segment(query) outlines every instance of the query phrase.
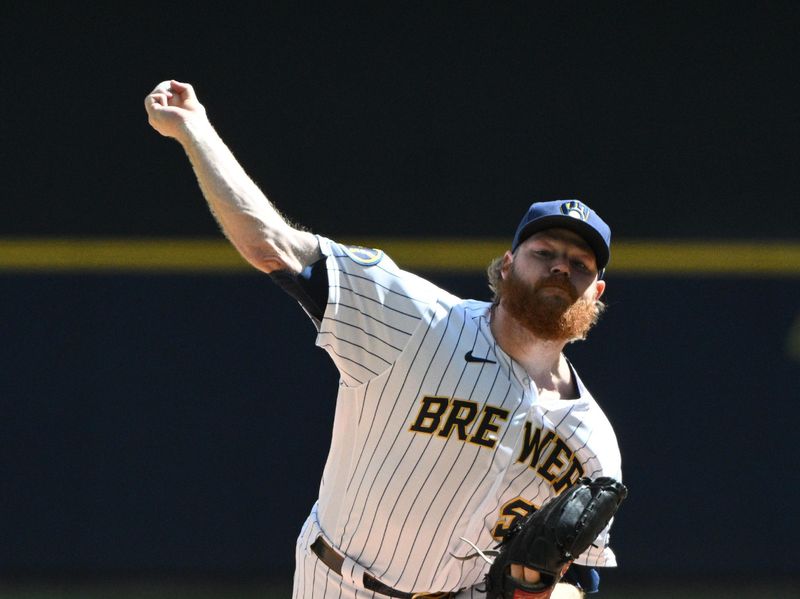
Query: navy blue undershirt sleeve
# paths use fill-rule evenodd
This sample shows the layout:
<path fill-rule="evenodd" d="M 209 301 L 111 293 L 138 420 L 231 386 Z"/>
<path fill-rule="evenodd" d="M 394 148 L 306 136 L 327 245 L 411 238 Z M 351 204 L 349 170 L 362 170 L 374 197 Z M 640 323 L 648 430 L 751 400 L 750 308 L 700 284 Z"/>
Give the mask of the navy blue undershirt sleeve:
<path fill-rule="evenodd" d="M 599 589 L 600 577 L 598 570 L 592 567 L 572 564 L 563 578 L 562 581 L 576 586 L 582 590 L 587 594 L 597 593 Z"/>
<path fill-rule="evenodd" d="M 328 293 L 328 278 L 325 256 L 314 263 L 308 266 L 300 274 L 295 274 L 289 271 L 274 271 L 269 275 L 275 284 L 300 303 L 304 309 L 314 321 L 318 329 L 322 321 L 327 303 Z"/>

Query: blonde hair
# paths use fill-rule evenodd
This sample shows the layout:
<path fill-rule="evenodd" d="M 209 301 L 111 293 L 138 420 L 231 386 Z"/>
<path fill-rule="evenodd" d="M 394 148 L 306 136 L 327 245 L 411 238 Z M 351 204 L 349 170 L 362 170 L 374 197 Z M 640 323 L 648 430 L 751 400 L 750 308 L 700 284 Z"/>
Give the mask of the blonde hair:
<path fill-rule="evenodd" d="M 501 274 L 503 259 L 503 255 L 492 260 L 487 269 L 488 286 L 492 293 L 492 301 L 493 305 L 499 304 L 502 293 L 502 278 Z"/>

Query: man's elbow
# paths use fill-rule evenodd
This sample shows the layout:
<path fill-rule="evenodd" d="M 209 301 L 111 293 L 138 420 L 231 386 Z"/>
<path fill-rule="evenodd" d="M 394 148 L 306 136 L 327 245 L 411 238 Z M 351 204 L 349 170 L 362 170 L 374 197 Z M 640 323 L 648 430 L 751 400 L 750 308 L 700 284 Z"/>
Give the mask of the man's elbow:
<path fill-rule="evenodd" d="M 252 245 L 237 245 L 237 250 L 248 263 L 257 269 L 268 274 L 277 271 L 288 271 L 296 274 L 301 272 L 309 262 L 305 254 L 292 248 L 281 249 L 269 243 L 261 243 Z"/>
<path fill-rule="evenodd" d="M 246 240 L 242 239 L 234 240 L 235 247 L 245 260 L 257 269 L 268 274 L 278 270 L 299 273 L 307 266 L 317 260 L 321 255 L 317 238 L 312 234 L 292 229 L 281 236 L 275 236 L 265 235 L 259 238 Z"/>

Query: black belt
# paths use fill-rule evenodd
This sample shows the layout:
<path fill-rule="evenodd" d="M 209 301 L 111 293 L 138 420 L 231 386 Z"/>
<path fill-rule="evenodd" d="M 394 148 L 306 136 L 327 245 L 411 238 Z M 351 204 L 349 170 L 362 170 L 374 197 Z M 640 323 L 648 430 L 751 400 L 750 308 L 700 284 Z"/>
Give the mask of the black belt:
<path fill-rule="evenodd" d="M 365 589 L 400 599 L 449 599 L 455 597 L 455 593 L 444 592 L 438 593 L 410 593 L 398 590 L 388 586 L 382 583 L 369 573 L 364 573 L 363 578 L 363 585 Z M 335 572 L 340 576 L 344 559 L 345 558 L 329 545 L 322 536 L 319 536 L 310 547 L 317 557 L 331 570 Z"/>

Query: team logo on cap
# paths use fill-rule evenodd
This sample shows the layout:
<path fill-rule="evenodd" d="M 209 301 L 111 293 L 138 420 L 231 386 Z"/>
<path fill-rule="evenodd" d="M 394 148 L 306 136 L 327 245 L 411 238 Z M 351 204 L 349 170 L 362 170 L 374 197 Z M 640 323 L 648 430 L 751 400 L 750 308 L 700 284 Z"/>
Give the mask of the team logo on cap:
<path fill-rule="evenodd" d="M 343 246 L 343 248 L 349 257 L 358 264 L 364 266 L 369 266 L 377 264 L 383 258 L 384 254 L 382 250 L 369 248 L 358 246 L 348 245 L 350 246 Z"/>
<path fill-rule="evenodd" d="M 562 213 L 568 216 L 579 219 L 583 221 L 587 221 L 589 216 L 589 211 L 590 209 L 579 201 L 575 200 L 571 200 L 563 203 L 560 208 Z"/>

